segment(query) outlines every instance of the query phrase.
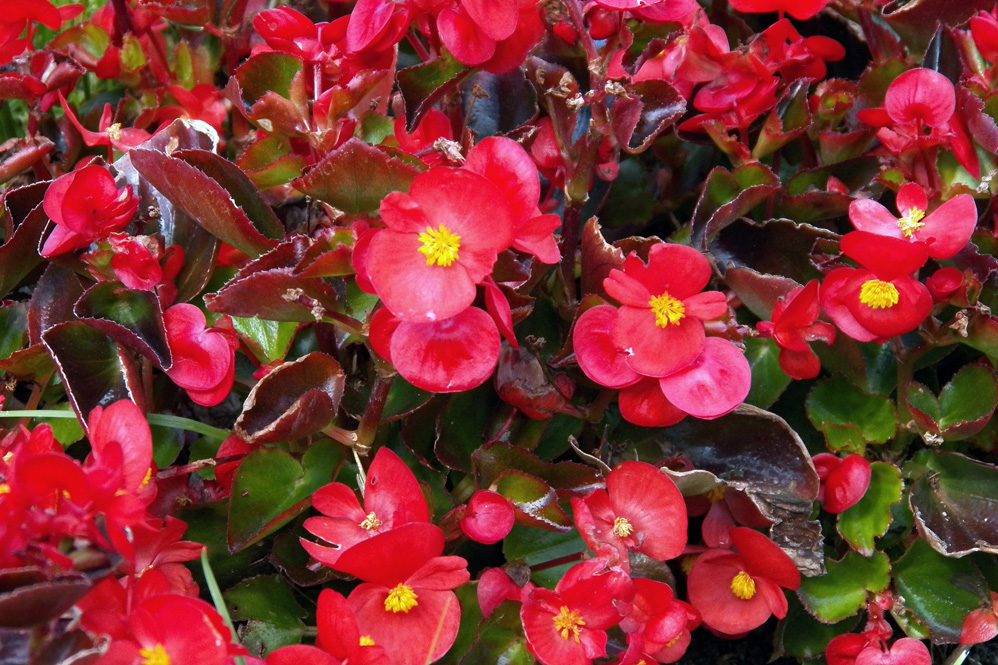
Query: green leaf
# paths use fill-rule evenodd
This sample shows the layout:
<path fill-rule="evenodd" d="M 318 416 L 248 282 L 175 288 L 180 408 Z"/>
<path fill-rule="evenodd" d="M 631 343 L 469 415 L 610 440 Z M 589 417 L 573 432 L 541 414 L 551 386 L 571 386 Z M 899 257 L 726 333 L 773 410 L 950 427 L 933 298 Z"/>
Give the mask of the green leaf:
<path fill-rule="evenodd" d="M 302 620 L 307 614 L 295 600 L 293 590 L 281 576 L 274 575 L 250 578 L 227 590 L 223 595 L 233 620 L 249 622 L 240 632 L 241 642 L 254 654 L 265 655 L 282 646 L 300 643 L 306 628 Z"/>
<path fill-rule="evenodd" d="M 710 240 L 729 224 L 749 213 L 753 208 L 772 196 L 780 187 L 780 179 L 766 166 L 757 162 L 743 165 L 730 172 L 719 166 L 712 170 L 705 181 L 702 193 L 694 211 L 692 223 L 694 247 L 705 248 Z"/>
<path fill-rule="evenodd" d="M 552 487 L 539 478 L 517 470 L 506 470 L 494 482 L 495 491 L 507 498 L 514 506 L 517 523 L 551 530 L 566 531 L 572 529 L 572 521 L 558 505 L 558 496 Z"/>
<path fill-rule="evenodd" d="M 8 306 L 0 307 L 0 360 L 9 358 L 13 352 L 23 349 L 27 334 L 27 306 L 23 303 L 15 303 Z"/>
<path fill-rule="evenodd" d="M 777 649 L 782 649 L 783 653 L 801 661 L 814 659 L 824 655 L 825 649 L 829 641 L 838 635 L 851 632 L 858 627 L 858 618 L 849 618 L 834 624 L 822 623 L 809 614 L 796 596 L 791 594 L 788 599 L 788 611 L 785 619 L 778 624 L 776 638 Z"/>
<path fill-rule="evenodd" d="M 257 317 L 238 317 L 232 316 L 233 327 L 240 333 L 251 340 L 248 346 L 263 364 L 284 359 L 298 326 L 297 322 L 264 320 Z"/>
<path fill-rule="evenodd" d="M 582 552 L 586 551 L 587 547 L 576 528 L 566 531 L 551 531 L 518 525 L 514 525 L 513 529 L 502 542 L 503 553 L 507 561 L 523 560 L 528 566 L 534 566 Z M 536 572 L 533 576 L 534 581 L 553 588 L 572 563 Z"/>
<path fill-rule="evenodd" d="M 946 431 L 966 423 L 979 422 L 991 416 L 998 403 L 998 389 L 993 372 L 988 368 L 978 365 L 966 365 L 942 388 L 939 399 L 941 410 L 941 417 L 939 424 L 945 437 Z M 981 422 L 982 428 L 985 422 Z"/>
<path fill-rule="evenodd" d="M 871 465 L 871 476 L 870 485 L 861 500 L 838 515 L 837 526 L 838 532 L 855 549 L 865 556 L 871 556 L 875 550 L 874 539 L 886 533 L 892 521 L 891 506 L 901 501 L 902 485 L 900 470 L 892 464 L 874 461 Z"/>
<path fill-rule="evenodd" d="M 866 558 L 851 551 L 840 561 L 828 561 L 825 575 L 803 578 L 797 594 L 809 612 L 821 621 L 828 623 L 835 623 L 854 615 L 866 605 L 868 592 L 881 592 L 890 584 L 890 562 L 883 552 L 875 552 L 871 558 Z"/>
<path fill-rule="evenodd" d="M 437 661 L 438 665 L 455 665 L 460 662 L 462 656 L 479 641 L 477 638 L 480 624 L 483 618 L 478 602 L 476 584 L 464 584 L 454 590 L 461 605 L 461 619 L 458 634 L 452 646 L 442 659 Z"/>
<path fill-rule="evenodd" d="M 304 455 L 300 463 L 284 450 L 276 448 L 260 448 L 249 453 L 240 464 L 234 478 L 229 507 L 227 541 L 229 552 L 237 552 L 274 532 L 308 507 L 313 493 L 331 480 L 333 472 L 340 460 L 342 453 L 332 442 L 323 440 L 316 443 Z"/>
<path fill-rule="evenodd" d="M 402 69 L 397 73 L 397 80 L 405 105 L 406 131 L 412 132 L 422 117 L 440 97 L 459 83 L 470 70 L 446 52 L 419 65 Z"/>
<path fill-rule="evenodd" d="M 173 365 L 158 295 L 151 291 L 127 289 L 119 282 L 104 281 L 99 283 L 87 290 L 74 306 L 74 311 L 78 316 L 87 318 L 90 326 L 156 362 L 164 369 L 168 369 Z"/>
<path fill-rule="evenodd" d="M 852 453 L 861 455 L 865 455 L 866 442 L 860 429 L 852 424 L 838 425 L 830 423 L 823 423 L 821 430 L 825 437 L 827 447 L 834 452 Z"/>
<path fill-rule="evenodd" d="M 905 554 L 895 562 L 893 569 L 894 585 L 906 608 L 927 625 L 933 640 L 947 642 L 958 642 L 964 619 L 970 611 L 979 608 L 981 598 L 987 595 L 987 585 L 982 574 L 969 558 L 959 559 L 947 557 L 935 551 L 924 540 L 916 540 Z"/>
<path fill-rule="evenodd" d="M 54 437 L 64 448 L 84 437 L 84 431 L 74 413 L 72 418 L 38 418 L 33 420 L 32 428 L 39 423 L 46 423 L 50 425 Z M 49 408 L 53 410 L 71 412 L 71 407 L 67 402 L 50 406 Z"/>
<path fill-rule="evenodd" d="M 806 402 L 807 414 L 813 425 L 820 430 L 825 423 L 840 425 L 852 424 L 858 427 L 865 441 L 882 444 L 895 435 L 896 427 L 896 412 L 890 399 L 882 395 L 872 395 L 864 392 L 843 378 L 835 377 L 819 383 L 810 393 Z"/>
<path fill-rule="evenodd" d="M 419 168 L 379 148 L 371 146 L 356 138 L 352 138 L 327 154 L 306 174 L 291 183 L 295 188 L 350 214 L 369 213 L 377 209 L 385 196 L 394 191 L 407 191 L 412 181 L 420 172 Z"/>
<path fill-rule="evenodd" d="M 752 373 L 752 382 L 749 394 L 744 401 L 760 408 L 767 408 L 776 401 L 792 380 L 781 368 L 778 361 L 779 349 L 772 338 L 745 338 L 746 356 L 749 361 Z"/>
<path fill-rule="evenodd" d="M 468 473 L 472 470 L 471 454 L 483 444 L 483 436 L 489 416 L 493 413 L 497 399 L 490 385 L 487 384 L 473 390 L 455 394 L 449 398 L 447 404 L 439 414 L 436 425 L 437 438 L 433 449 L 440 462 L 452 469 Z"/>
<path fill-rule="evenodd" d="M 396 376 L 393 380 L 381 417 L 383 421 L 394 420 L 406 415 L 410 414 L 426 404 L 434 396 L 430 392 L 417 388 L 400 376 Z"/>
<path fill-rule="evenodd" d="M 502 602 L 483 623 L 477 638 L 464 658 L 460 661 L 461 665 L 479 665 L 485 663 L 501 663 L 505 665 L 533 665 L 537 662 L 527 648 L 519 611 L 520 604 L 508 600 Z"/>

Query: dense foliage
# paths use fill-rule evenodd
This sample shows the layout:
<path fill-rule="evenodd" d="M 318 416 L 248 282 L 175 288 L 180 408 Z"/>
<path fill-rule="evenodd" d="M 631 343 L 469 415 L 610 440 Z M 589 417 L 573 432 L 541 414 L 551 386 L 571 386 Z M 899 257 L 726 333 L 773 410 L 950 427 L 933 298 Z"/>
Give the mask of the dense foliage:
<path fill-rule="evenodd" d="M 998 400 L 998 223 L 998 10 L 992 2 L 928 0 L 364 0 L 271 7 L 265 0 L 16 1 L 0 17 L 0 664 L 265 665 L 650 664 L 695 657 L 698 636 L 774 635 L 773 654 L 837 665 L 960 663 L 998 632 L 998 424 L 991 422 Z"/>

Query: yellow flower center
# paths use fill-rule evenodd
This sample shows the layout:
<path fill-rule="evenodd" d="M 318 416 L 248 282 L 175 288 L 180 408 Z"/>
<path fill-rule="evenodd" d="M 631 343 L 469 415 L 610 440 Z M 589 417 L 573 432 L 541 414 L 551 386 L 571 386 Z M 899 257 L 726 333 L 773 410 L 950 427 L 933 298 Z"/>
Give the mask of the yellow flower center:
<path fill-rule="evenodd" d="M 114 123 L 106 128 L 105 131 L 109 136 L 113 140 L 120 140 L 122 135 L 122 125 L 119 123 Z"/>
<path fill-rule="evenodd" d="M 0 495 L 7 494 L 11 492 L 11 489 L 9 484 L 4 482 L 5 483 L 0 483 Z"/>
<path fill-rule="evenodd" d="M 737 575 L 732 580 L 730 586 L 731 590 L 736 597 L 743 600 L 749 600 L 755 595 L 756 589 L 754 580 L 744 571 L 739 571 Z"/>
<path fill-rule="evenodd" d="M 916 230 L 926 225 L 921 221 L 925 215 L 925 211 L 912 207 L 905 215 L 898 219 L 898 227 L 906 238 L 910 238 Z"/>
<path fill-rule="evenodd" d="M 423 243 L 417 250 L 427 257 L 427 265 L 436 265 L 444 267 L 450 266 L 458 257 L 458 252 L 460 245 L 460 236 L 454 234 L 444 225 L 440 223 L 439 230 L 435 230 L 428 226 L 426 232 L 419 235 L 418 240 Z"/>
<path fill-rule="evenodd" d="M 585 625 L 585 622 L 577 612 L 570 610 L 565 606 L 561 606 L 559 614 L 553 617 L 553 621 L 555 625 L 556 631 L 560 633 L 564 640 L 568 640 L 570 635 L 573 637 L 575 642 L 579 644 L 580 627 Z"/>
<path fill-rule="evenodd" d="M 616 517 L 614 521 L 613 531 L 616 536 L 623 538 L 629 536 L 633 533 L 634 529 L 631 523 L 625 517 Z"/>
<path fill-rule="evenodd" d="M 678 324 L 680 320 L 685 317 L 685 307 L 681 301 L 664 292 L 660 295 L 654 297 L 649 301 L 649 305 L 656 318 L 656 325 L 662 328 L 666 328 L 670 324 Z"/>
<path fill-rule="evenodd" d="M 723 500 L 726 490 L 726 485 L 718 485 L 712 489 L 707 492 L 706 497 L 712 504 Z"/>
<path fill-rule="evenodd" d="M 671 640 L 665 644 L 665 647 L 671 647 L 675 645 L 680 639 L 682 636 L 682 632 L 675 637 Z"/>
<path fill-rule="evenodd" d="M 401 612 L 406 613 L 418 605 L 417 599 L 418 597 L 410 587 L 400 583 L 390 591 L 384 602 L 385 610 L 395 613 Z"/>
<path fill-rule="evenodd" d="M 359 644 L 361 646 L 375 646 L 375 641 L 369 636 L 365 635 L 360 637 Z"/>
<path fill-rule="evenodd" d="M 157 643 L 154 648 L 141 648 L 139 654 L 142 659 L 141 665 L 170 665 L 171 660 L 162 645 Z"/>
<path fill-rule="evenodd" d="M 893 284 L 879 280 L 874 279 L 866 281 L 862 286 L 860 292 L 860 302 L 868 306 L 873 309 L 885 309 L 890 308 L 898 304 L 899 300 L 899 295 L 897 289 Z"/>
<path fill-rule="evenodd" d="M 140 489 L 141 488 L 145 487 L 149 482 L 152 476 L 152 467 L 150 467 L 145 475 L 143 480 L 140 485 Z"/>
<path fill-rule="evenodd" d="M 376 517 L 376 513 L 372 511 L 366 515 L 365 519 L 359 524 L 360 527 L 368 531 L 377 531 L 383 523 Z"/>

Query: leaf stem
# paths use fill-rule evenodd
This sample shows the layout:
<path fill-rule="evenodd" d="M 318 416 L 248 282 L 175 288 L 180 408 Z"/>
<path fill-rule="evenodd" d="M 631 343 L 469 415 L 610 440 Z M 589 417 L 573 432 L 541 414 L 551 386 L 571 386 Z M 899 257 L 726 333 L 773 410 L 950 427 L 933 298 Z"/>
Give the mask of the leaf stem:
<path fill-rule="evenodd" d="M 194 432 L 206 436 L 223 439 L 229 436 L 229 432 L 194 420 L 172 415 L 151 413 L 145 415 L 149 424 Z M 75 412 L 49 409 L 27 409 L 14 411 L 0 411 L 0 418 L 38 418 L 45 419 L 68 418 L 77 419 Z"/>
<path fill-rule="evenodd" d="M 214 606 L 231 632 L 233 642 L 237 644 L 236 637 L 237 633 L 228 611 L 227 607 L 208 560 L 207 553 L 207 547 L 202 547 L 200 559 L 205 578 Z M 236 656 L 235 660 L 238 665 L 245 665 L 245 659 L 241 656 Z"/>

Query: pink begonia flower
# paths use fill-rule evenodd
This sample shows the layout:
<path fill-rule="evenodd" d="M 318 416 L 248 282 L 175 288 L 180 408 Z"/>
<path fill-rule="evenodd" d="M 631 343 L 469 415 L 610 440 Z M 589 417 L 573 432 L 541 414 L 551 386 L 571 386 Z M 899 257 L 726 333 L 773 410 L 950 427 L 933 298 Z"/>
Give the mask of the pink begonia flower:
<path fill-rule="evenodd" d="M 950 258 L 956 254 L 968 243 L 977 223 L 978 213 L 973 197 L 968 194 L 960 194 L 945 202 L 930 213 L 924 188 L 914 183 L 908 183 L 898 191 L 896 203 L 901 216 L 896 218 L 882 204 L 866 199 L 857 199 L 851 202 L 849 208 L 849 217 L 856 229 L 921 244 L 930 257 L 938 259 Z"/>
<path fill-rule="evenodd" d="M 163 317 L 173 362 L 167 374 L 176 384 L 187 391 L 193 402 L 205 406 L 213 406 L 225 399 L 232 387 L 234 380 L 235 362 L 234 353 L 238 345 L 234 330 L 217 327 L 207 328 L 205 316 L 199 308 L 186 303 L 179 303 L 167 309 Z"/>
<path fill-rule="evenodd" d="M 50 184 L 43 199 L 43 209 L 55 226 L 45 241 L 39 253 L 43 256 L 48 257 L 82 248 L 127 226 L 138 209 L 139 198 L 133 194 L 130 184 L 119 190 L 111 174 L 103 167 L 92 164 L 59 177 Z"/>

